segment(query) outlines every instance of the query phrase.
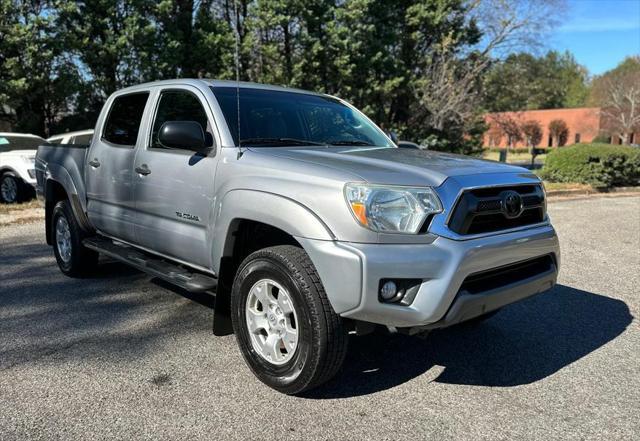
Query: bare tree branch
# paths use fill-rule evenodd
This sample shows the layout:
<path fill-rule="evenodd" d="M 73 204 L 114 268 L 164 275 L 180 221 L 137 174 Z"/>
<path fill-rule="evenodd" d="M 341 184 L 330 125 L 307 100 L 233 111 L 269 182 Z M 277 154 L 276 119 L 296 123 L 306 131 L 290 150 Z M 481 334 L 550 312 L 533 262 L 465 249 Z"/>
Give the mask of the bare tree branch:
<path fill-rule="evenodd" d="M 476 116 L 480 98 L 479 92 L 481 79 L 493 60 L 516 49 L 536 47 L 542 34 L 555 25 L 565 6 L 565 0 L 468 0 L 467 7 L 469 20 L 476 23 L 484 35 L 480 43 L 461 54 L 445 43 L 434 48 L 421 73 L 414 92 L 419 105 L 414 118 L 440 131 L 448 125 L 454 124 L 462 126 Z"/>
<path fill-rule="evenodd" d="M 614 134 L 620 137 L 623 144 L 628 144 L 630 134 L 636 131 L 640 131 L 640 75 L 636 74 L 621 78 L 612 79 L 608 79 L 606 86 L 606 93 L 601 113 L 605 118 L 605 126 Z"/>

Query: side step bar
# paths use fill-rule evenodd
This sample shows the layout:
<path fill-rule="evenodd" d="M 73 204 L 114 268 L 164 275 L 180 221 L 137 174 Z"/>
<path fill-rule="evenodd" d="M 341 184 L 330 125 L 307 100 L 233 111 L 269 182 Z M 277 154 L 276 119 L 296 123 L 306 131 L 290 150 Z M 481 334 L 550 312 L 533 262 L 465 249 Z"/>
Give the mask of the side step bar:
<path fill-rule="evenodd" d="M 217 279 L 200 273 L 191 271 L 179 265 L 172 263 L 167 260 L 142 252 L 128 245 L 113 241 L 109 239 L 97 237 L 83 239 L 83 245 L 88 248 L 129 265 L 137 269 L 176 285 L 190 292 L 201 292 L 215 290 L 217 286 Z"/>

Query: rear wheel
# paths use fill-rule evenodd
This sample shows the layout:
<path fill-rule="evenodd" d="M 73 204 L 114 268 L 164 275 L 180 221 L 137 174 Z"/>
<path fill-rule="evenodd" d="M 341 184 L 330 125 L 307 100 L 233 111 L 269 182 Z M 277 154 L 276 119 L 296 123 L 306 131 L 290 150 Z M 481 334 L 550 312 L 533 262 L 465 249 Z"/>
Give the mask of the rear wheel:
<path fill-rule="evenodd" d="M 54 208 L 52 214 L 52 227 L 54 255 L 61 271 L 65 274 L 72 277 L 81 277 L 87 275 L 93 271 L 97 265 L 98 259 L 98 253 L 92 250 L 85 248 L 82 244 L 82 240 L 84 236 L 72 212 L 69 202 L 65 200 L 57 203 Z"/>
<path fill-rule="evenodd" d="M 341 318 L 333 311 L 313 264 L 303 249 L 287 245 L 267 248 L 251 254 L 241 265 L 234 281 L 231 306 L 233 326 L 239 346 L 247 363 L 257 377 L 268 386 L 287 394 L 297 394 L 316 387 L 332 378 L 339 370 L 346 354 L 348 337 Z"/>
<path fill-rule="evenodd" d="M 26 191 L 24 184 L 21 179 L 12 172 L 5 172 L 0 179 L 0 200 L 4 203 L 16 203 L 20 202 L 24 199 Z"/>

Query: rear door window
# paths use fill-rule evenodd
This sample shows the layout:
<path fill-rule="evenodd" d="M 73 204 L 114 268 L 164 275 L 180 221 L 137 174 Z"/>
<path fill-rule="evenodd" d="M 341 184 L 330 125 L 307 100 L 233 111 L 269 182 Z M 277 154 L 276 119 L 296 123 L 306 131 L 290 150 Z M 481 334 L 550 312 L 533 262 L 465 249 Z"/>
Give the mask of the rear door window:
<path fill-rule="evenodd" d="M 149 94 L 148 92 L 144 92 L 118 96 L 114 101 L 109 112 L 103 133 L 103 139 L 113 144 L 132 147 L 135 146 L 144 110 Z"/>

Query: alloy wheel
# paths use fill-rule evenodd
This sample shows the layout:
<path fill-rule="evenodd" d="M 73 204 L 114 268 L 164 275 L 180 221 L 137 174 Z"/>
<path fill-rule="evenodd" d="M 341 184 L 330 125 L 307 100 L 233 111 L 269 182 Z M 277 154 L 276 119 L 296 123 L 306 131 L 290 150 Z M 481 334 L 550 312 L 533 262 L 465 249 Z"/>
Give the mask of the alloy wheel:
<path fill-rule="evenodd" d="M 293 356 L 297 347 L 299 335 L 298 328 L 298 320 L 294 305 L 288 292 L 278 283 L 269 279 L 262 279 L 255 283 L 250 290 L 246 303 L 246 323 L 254 350 L 263 358 L 272 364 L 279 365 L 287 363 Z"/>

